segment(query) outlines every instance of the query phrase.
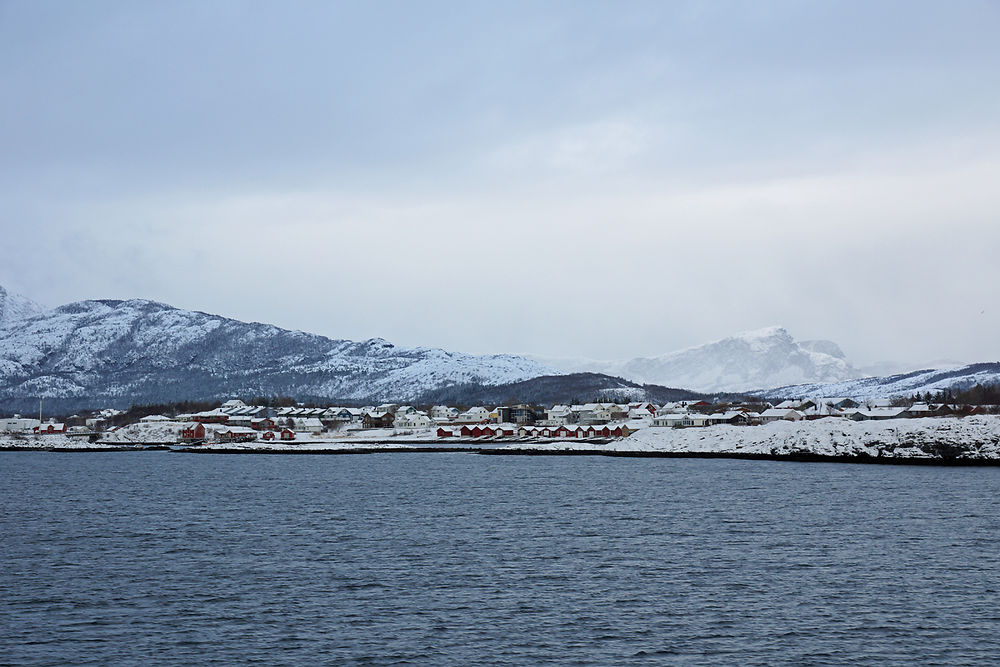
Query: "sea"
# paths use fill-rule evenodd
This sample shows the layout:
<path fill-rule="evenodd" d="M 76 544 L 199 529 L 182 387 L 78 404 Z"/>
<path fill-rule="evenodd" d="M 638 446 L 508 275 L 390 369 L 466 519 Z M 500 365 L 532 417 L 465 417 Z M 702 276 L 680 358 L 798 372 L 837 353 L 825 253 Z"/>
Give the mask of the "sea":
<path fill-rule="evenodd" d="M 392 453 L 353 455 L 199 455 L 165 452 L 65 453 L 0 452 L 0 664 L 19 665 L 817 665 L 977 665 L 1000 664 L 1000 469 L 729 460 L 613 458 L 582 456 L 486 456 L 467 453 Z"/>

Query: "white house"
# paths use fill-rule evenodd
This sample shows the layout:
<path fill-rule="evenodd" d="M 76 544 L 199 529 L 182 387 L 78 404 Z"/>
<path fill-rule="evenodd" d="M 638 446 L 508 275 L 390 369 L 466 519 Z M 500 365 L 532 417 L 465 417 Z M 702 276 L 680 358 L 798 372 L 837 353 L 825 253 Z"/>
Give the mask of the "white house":
<path fill-rule="evenodd" d="M 165 416 L 161 415 L 149 415 L 139 419 L 140 423 L 152 423 L 167 422 L 172 420 Z"/>
<path fill-rule="evenodd" d="M 294 430 L 297 432 L 306 432 L 319 433 L 324 430 L 324 426 L 318 417 L 307 417 L 303 418 L 298 418 L 294 419 Z"/>
<path fill-rule="evenodd" d="M 570 406 L 562 405 L 556 405 L 549 409 L 546 410 L 546 419 L 549 424 L 556 425 L 561 425 L 568 424 L 573 417 L 573 412 Z"/>
<path fill-rule="evenodd" d="M 432 406 L 431 413 L 431 417 L 436 420 L 453 420 L 457 418 L 459 414 L 459 410 L 456 408 L 444 405 Z"/>
<path fill-rule="evenodd" d="M 456 421 L 466 423 L 478 423 L 490 420 L 490 411 L 482 407 L 477 406 L 459 414 Z"/>
<path fill-rule="evenodd" d="M 681 427 L 694 426 L 689 415 L 685 413 L 665 413 L 653 417 L 652 424 L 653 427 Z"/>
<path fill-rule="evenodd" d="M 803 419 L 804 415 L 796 410 L 792 409 L 778 408 L 771 408 L 760 413 L 761 423 L 768 423 L 782 420 L 791 421 L 799 421 Z"/>
<path fill-rule="evenodd" d="M 434 421 L 425 413 L 418 411 L 401 414 L 397 412 L 393 425 L 396 429 L 416 429 L 429 428 L 434 425 Z"/>
<path fill-rule="evenodd" d="M 38 419 L 23 418 L 16 414 L 13 418 L 7 418 L 0 420 L 0 432 L 15 433 L 30 433 L 41 424 Z"/>

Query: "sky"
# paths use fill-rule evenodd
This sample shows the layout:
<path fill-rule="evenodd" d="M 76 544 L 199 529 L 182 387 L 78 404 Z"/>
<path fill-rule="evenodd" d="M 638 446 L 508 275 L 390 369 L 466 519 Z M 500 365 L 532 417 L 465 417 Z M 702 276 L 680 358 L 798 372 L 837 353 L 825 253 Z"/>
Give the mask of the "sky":
<path fill-rule="evenodd" d="M 987 1 L 535 2 L 86 2 L 0 0 L 0 284 L 50 306 L 96 298 L 147 298 L 186 308 L 348 339 L 385 338 L 399 345 L 601 359 L 656 355 L 763 326 L 782 325 L 797 339 L 834 339 L 853 361 L 999 360 L 1000 351 L 1000 3 Z"/>

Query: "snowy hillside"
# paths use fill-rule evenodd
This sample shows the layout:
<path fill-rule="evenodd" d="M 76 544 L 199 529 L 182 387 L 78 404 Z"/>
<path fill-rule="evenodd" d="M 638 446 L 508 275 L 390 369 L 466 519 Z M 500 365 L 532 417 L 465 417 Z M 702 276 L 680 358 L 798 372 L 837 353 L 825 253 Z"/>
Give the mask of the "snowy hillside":
<path fill-rule="evenodd" d="M 15 322 L 20 321 L 41 313 L 45 311 L 45 307 L 21 295 L 8 292 L 4 287 L 0 286 L 0 328 Z"/>
<path fill-rule="evenodd" d="M 218 398 L 236 395 L 288 395 L 302 398 L 379 399 L 407 399 L 434 388 L 463 383 L 505 384 L 555 372 L 539 363 L 511 355 L 476 356 L 426 348 L 398 348 L 380 338 L 361 342 L 338 340 L 258 323 L 247 323 L 143 300 L 103 300 L 72 303 L 0 329 L 0 401 L 9 406 L 41 397 L 67 400 L 65 404 L 113 406 L 197 398 Z"/>
<path fill-rule="evenodd" d="M 843 419 L 827 419 L 805 422 L 780 422 L 754 427 L 719 425 L 708 428 L 645 428 L 627 438 L 619 439 L 602 448 L 616 451 L 774 455 L 815 454 L 824 456 L 875 457 L 917 459 L 954 458 L 1000 460 L 1000 418 L 993 416 L 959 418 L 934 418 L 855 422 Z M 585 449 L 594 447 L 587 443 L 554 442 L 530 445 L 532 449 Z"/>
<path fill-rule="evenodd" d="M 829 341 L 795 341 L 783 327 L 768 328 L 747 332 L 702 345 L 655 357 L 605 362 L 588 360 L 538 359 L 565 372 L 595 372 L 622 377 L 635 382 L 677 387 L 708 393 L 719 392 L 741 392 L 763 387 L 805 383 L 832 382 L 861 377 L 861 373 L 848 362 L 836 344 Z"/>
<path fill-rule="evenodd" d="M 977 384 L 988 385 L 1000 384 L 1000 362 L 973 364 L 956 368 L 932 369 L 885 377 L 873 377 L 826 384 L 803 384 L 764 390 L 757 393 L 776 398 L 816 398 L 845 396 L 860 400 L 874 398 L 903 396 L 908 397 L 914 394 L 934 393 L 949 389 L 966 389 Z"/>

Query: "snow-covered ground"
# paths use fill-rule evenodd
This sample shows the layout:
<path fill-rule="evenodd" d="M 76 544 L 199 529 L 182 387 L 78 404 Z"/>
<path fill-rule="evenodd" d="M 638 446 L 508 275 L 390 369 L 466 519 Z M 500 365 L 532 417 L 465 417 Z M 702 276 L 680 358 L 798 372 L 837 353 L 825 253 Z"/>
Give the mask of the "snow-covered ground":
<path fill-rule="evenodd" d="M 512 449 L 546 451 L 581 450 L 611 450 L 616 452 L 780 456 L 803 454 L 851 457 L 855 456 L 914 459 L 955 458 L 981 460 L 1000 460 L 1000 416 L 976 416 L 963 418 L 932 418 L 858 422 L 836 418 L 804 422 L 778 422 L 752 427 L 721 425 L 704 428 L 673 429 L 645 427 L 628 437 L 607 442 L 556 440 L 473 440 L 437 438 L 434 431 L 395 431 L 391 429 L 375 429 L 322 435 L 300 434 L 291 442 L 220 443 L 200 446 L 202 450 L 251 451 L 299 451 L 372 450 L 426 446 Z M 0 435 L 0 448 L 49 449 L 103 449 L 110 445 L 175 444 L 180 422 L 135 424 L 110 434 L 98 443 L 91 443 L 85 438 L 72 438 L 62 435 L 28 436 Z"/>
<path fill-rule="evenodd" d="M 109 445 L 90 442 L 88 438 L 74 437 L 69 437 L 63 434 L 27 435 L 0 434 L 0 449 L 36 449 L 40 450 L 53 449 L 81 449 L 106 450 Z"/>
<path fill-rule="evenodd" d="M 127 425 L 112 431 L 101 434 L 100 441 L 104 443 L 115 444 L 177 444 L 183 427 L 183 422 L 177 421 L 164 421 L 160 422 L 144 422 Z"/>
<path fill-rule="evenodd" d="M 931 458 L 943 456 L 958 456 L 964 458 L 1000 459 L 1000 416 L 978 416 L 963 418 L 933 418 L 856 422 L 844 419 L 826 419 L 804 422 L 776 422 L 760 426 L 740 426 L 720 425 L 704 428 L 649 428 L 601 447 L 617 451 L 738 454 L 785 455 L 808 453 L 829 456 L 876 456 L 906 458 Z M 532 449 L 592 449 L 585 443 L 556 442 L 533 445 Z"/>

